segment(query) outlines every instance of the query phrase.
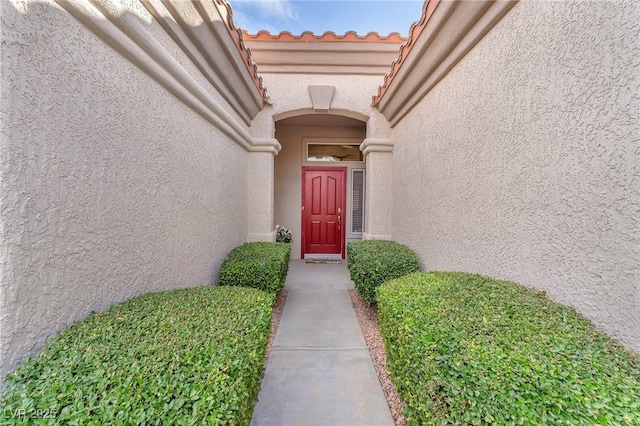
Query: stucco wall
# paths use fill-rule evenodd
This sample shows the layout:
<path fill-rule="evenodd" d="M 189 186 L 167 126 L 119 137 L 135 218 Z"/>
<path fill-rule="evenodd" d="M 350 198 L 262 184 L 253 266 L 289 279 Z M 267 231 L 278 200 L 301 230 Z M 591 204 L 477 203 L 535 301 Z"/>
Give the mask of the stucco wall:
<path fill-rule="evenodd" d="M 546 290 L 555 300 L 574 305 L 597 325 L 635 350 L 640 350 L 640 41 L 640 3 L 632 1 L 521 2 L 395 127 L 393 237 L 417 250 L 426 269 L 471 271 L 514 280 Z"/>
<path fill-rule="evenodd" d="M 145 292 L 210 283 L 216 278 L 219 264 L 230 249 L 244 241 L 247 234 L 246 188 L 247 152 L 101 41 L 54 3 L 28 2 L 17 7 L 3 0 L 1 17 L 2 33 L 0 207 L 1 234 L 0 255 L 0 372 L 2 376 L 15 367 L 23 356 L 40 348 L 45 339 L 94 311 L 100 311 L 117 302 Z M 155 22 L 139 4 L 134 6 L 144 23 L 203 86 L 208 85 Z M 210 89 L 215 99 L 225 102 Z"/>
<path fill-rule="evenodd" d="M 382 81 L 382 76 L 350 75 L 334 75 L 278 74 L 269 74 L 265 73 L 261 75 L 270 96 L 270 102 L 273 106 L 268 110 L 273 116 L 285 112 L 313 108 L 308 88 L 311 85 L 320 85 L 335 86 L 335 91 L 331 103 L 331 110 L 351 111 L 367 116 L 378 113 L 371 105 L 371 98 Z M 260 69 L 258 64 L 258 73 Z"/>
<path fill-rule="evenodd" d="M 331 166 L 348 167 L 349 171 L 347 178 L 347 188 L 350 188 L 351 172 L 352 168 L 364 169 L 364 163 L 337 163 L 333 164 L 321 163 L 303 163 L 304 139 L 309 138 L 314 140 L 319 139 L 354 139 L 362 141 L 365 136 L 364 131 L 356 128 L 324 127 L 307 127 L 277 126 L 277 137 L 282 146 L 282 150 L 275 158 L 275 218 L 276 224 L 287 226 L 292 232 L 293 241 L 291 257 L 298 260 L 301 256 L 301 218 L 302 166 Z M 361 235 L 347 235 L 347 241 L 351 241 L 361 239 Z M 346 229 L 349 230 L 349 215 L 345 213 L 344 217 Z M 347 212 L 350 212 L 350 205 L 347 205 Z"/>

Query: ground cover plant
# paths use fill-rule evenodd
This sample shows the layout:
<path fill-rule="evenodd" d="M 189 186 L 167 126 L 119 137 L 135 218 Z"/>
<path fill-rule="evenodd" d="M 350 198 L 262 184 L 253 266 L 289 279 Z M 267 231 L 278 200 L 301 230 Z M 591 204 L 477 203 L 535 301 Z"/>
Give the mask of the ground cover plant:
<path fill-rule="evenodd" d="M 7 376 L 7 386 L 0 396 L 1 424 L 249 424 L 261 382 L 266 343 L 269 336 L 273 295 L 254 289 L 235 287 L 206 286 L 144 295 L 130 300 L 103 313 L 94 314 L 63 332 L 37 355 L 29 358 L 13 373 Z"/>
<path fill-rule="evenodd" d="M 369 304 L 376 304 L 376 290 L 383 282 L 409 274 L 419 270 L 419 261 L 417 255 L 409 248 L 394 241 L 382 240 L 366 240 L 347 243 L 347 265 L 350 272 L 350 276 L 356 289 Z"/>
<path fill-rule="evenodd" d="M 432 272 L 412 274 L 384 284 L 379 289 L 378 307 L 382 333 L 386 347 L 391 375 L 406 406 L 407 424 L 477 424 L 640 425 L 640 360 L 637 354 L 628 351 L 594 328 L 592 324 L 573 309 L 552 302 L 544 293 L 509 282 L 463 273 Z"/>
<path fill-rule="evenodd" d="M 291 244 L 274 242 L 250 242 L 233 249 L 222 264 L 219 276 L 219 285 L 251 287 L 277 294 L 283 289 L 287 275 L 291 248 Z"/>

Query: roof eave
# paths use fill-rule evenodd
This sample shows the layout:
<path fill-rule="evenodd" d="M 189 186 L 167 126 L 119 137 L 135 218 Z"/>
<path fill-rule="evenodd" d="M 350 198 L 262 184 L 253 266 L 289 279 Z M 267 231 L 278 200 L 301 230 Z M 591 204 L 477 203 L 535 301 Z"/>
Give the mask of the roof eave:
<path fill-rule="evenodd" d="M 401 47 L 399 56 L 393 63 L 390 71 L 385 77 L 383 85 L 379 89 L 377 95 L 373 97 L 373 103 L 387 119 L 392 126 L 394 126 L 481 40 L 519 0 L 485 0 L 469 1 L 431 0 L 425 3 L 422 18 L 412 26 L 407 42 Z"/>
<path fill-rule="evenodd" d="M 233 23 L 232 9 L 226 0 L 213 0 L 194 2 L 170 2 L 159 0 L 141 0 L 146 8 L 212 85 L 242 119 L 247 125 L 263 107 L 268 98 L 248 49 L 243 44 L 241 32 Z"/>
<path fill-rule="evenodd" d="M 272 35 L 266 32 L 261 32 L 254 36 L 243 34 L 247 47 L 251 50 L 253 59 L 258 63 L 260 74 L 318 74 L 341 75 L 370 75 L 382 77 L 387 71 L 390 63 L 397 56 L 399 48 L 404 38 L 394 35 L 384 38 L 371 33 L 366 36 L 349 35 L 337 36 L 331 32 L 319 36 L 304 32 L 301 36 L 293 36 L 288 33 L 281 33 L 277 35 Z"/>

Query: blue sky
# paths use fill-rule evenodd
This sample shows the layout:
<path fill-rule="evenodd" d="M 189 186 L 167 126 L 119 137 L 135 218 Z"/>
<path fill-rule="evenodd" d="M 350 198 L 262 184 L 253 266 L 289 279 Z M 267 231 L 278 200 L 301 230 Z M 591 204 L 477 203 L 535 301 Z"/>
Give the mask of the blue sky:
<path fill-rule="evenodd" d="M 363 35 L 373 30 L 384 36 L 394 31 L 406 36 L 412 23 L 420 19 L 422 11 L 423 1 L 417 0 L 354 0 L 346 1 L 324 0 L 229 0 L 234 12 L 234 25 L 254 34 L 263 29 L 276 34 L 285 30 L 297 35 L 308 30 L 317 34 L 332 31 L 339 35 L 351 30 Z"/>

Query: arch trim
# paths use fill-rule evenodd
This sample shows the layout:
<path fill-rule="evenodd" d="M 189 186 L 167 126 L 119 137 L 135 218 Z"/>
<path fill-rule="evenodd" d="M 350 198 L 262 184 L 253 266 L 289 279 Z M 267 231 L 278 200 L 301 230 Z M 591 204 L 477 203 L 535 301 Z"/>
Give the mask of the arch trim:
<path fill-rule="evenodd" d="M 272 116 L 274 123 L 289 118 L 305 115 L 332 115 L 341 116 L 354 119 L 362 122 L 367 123 L 369 119 L 368 115 L 364 114 L 354 111 L 342 109 L 331 109 L 331 113 L 320 113 L 316 112 L 311 108 L 304 108 L 300 109 L 292 110 L 274 114 Z"/>

